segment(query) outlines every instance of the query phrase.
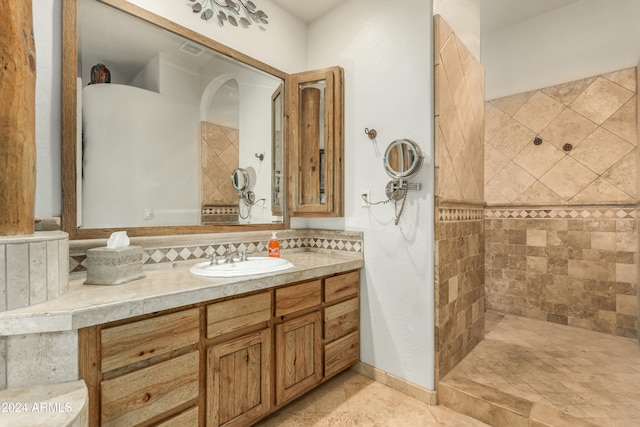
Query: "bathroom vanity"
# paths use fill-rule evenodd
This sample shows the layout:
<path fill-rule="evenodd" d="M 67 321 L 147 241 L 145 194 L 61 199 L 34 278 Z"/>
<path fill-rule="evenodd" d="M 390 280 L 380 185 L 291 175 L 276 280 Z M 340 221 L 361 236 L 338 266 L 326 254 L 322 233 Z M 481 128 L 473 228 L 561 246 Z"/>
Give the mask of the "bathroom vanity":
<path fill-rule="evenodd" d="M 292 252 L 285 255 L 296 267 L 277 273 L 231 278 L 213 278 L 197 276 L 189 272 L 190 263 L 178 263 L 145 270 L 146 278 L 119 285 L 105 286 L 83 285 L 83 279 L 72 279 L 67 293 L 49 302 L 0 313 L 0 333 L 6 340 L 8 373 L 13 384 L 53 383 L 83 379 L 89 391 L 89 425 L 177 425 L 250 425 L 357 362 L 359 358 L 359 271 L 363 266 L 362 253 L 330 252 Z"/>
<path fill-rule="evenodd" d="M 89 388 L 91 425 L 114 426 L 164 422 L 160 425 L 208 425 L 247 425 L 263 417 L 355 363 L 359 360 L 359 270 L 354 270 L 263 290 L 216 299 L 140 317 L 84 328 L 79 331 L 80 359 L 80 373 Z"/>

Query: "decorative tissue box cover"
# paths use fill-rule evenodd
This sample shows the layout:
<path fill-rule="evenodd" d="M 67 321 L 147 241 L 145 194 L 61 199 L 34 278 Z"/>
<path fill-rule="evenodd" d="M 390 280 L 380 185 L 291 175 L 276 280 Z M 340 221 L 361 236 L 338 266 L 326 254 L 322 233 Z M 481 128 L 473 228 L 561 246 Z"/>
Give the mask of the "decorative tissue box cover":
<path fill-rule="evenodd" d="M 87 268 L 87 278 L 84 284 L 95 285 L 115 285 L 124 283 L 145 277 L 142 270 L 142 266 L 143 252 L 141 247 L 137 246 L 129 246 L 120 248 L 111 248 L 101 247 L 87 250 L 86 266 Z"/>

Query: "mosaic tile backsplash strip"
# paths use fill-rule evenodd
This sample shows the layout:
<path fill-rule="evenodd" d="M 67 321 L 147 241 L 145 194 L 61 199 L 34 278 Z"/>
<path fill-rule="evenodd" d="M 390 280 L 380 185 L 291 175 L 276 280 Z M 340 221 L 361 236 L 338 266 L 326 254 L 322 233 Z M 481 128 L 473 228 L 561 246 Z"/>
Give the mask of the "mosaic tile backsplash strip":
<path fill-rule="evenodd" d="M 638 247 L 637 212 L 635 208 L 595 206 L 564 210 L 487 209 L 485 225 L 486 233 L 486 304 L 489 309 L 626 337 L 637 337 L 637 322 L 638 302 L 637 291 Z M 551 212 L 557 216 L 548 217 Z"/>
<path fill-rule="evenodd" d="M 176 237 L 176 243 L 160 242 L 156 239 L 142 238 L 136 240 L 132 239 L 132 244 L 143 246 L 143 265 L 147 267 L 169 263 L 180 262 L 208 258 L 214 253 L 221 256 L 229 250 L 233 251 L 242 250 L 263 255 L 267 249 L 267 244 L 271 236 L 271 232 L 252 232 L 248 233 L 230 233 L 223 235 L 194 236 L 188 243 L 180 243 Z M 363 242 L 362 233 L 356 232 L 316 230 L 286 230 L 278 233 L 282 251 L 342 251 L 357 254 L 363 253 Z M 86 247 L 73 247 L 73 241 L 69 259 L 70 267 L 70 273 L 81 273 L 86 271 Z M 103 243 L 95 243 L 97 247 Z"/>
<path fill-rule="evenodd" d="M 485 199 L 488 204 L 548 204 L 555 205 L 601 203 L 635 203 L 637 195 L 636 180 L 637 166 L 636 67 L 538 90 L 485 102 Z M 541 138 L 542 144 L 533 144 L 535 137 Z"/>

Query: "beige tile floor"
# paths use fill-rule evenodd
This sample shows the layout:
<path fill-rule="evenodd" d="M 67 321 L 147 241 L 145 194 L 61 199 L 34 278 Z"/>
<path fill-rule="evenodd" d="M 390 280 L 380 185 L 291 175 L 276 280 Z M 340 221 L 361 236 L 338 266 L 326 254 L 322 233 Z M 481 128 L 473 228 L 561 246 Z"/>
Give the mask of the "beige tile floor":
<path fill-rule="evenodd" d="M 555 407 L 567 413 L 605 427 L 640 427 L 640 348 L 637 341 L 522 317 L 486 312 L 486 337 L 450 374 L 467 378 L 529 400 Z M 295 427 L 329 426 L 333 427 L 370 426 L 416 427 L 421 426 L 481 427 L 487 425 L 441 406 L 430 406 L 350 370 L 348 370 L 259 423 L 260 427 L 288 426 Z"/>
<path fill-rule="evenodd" d="M 515 316 L 486 312 L 486 337 L 449 375 L 461 376 L 535 402 L 555 407 L 573 416 L 587 420 L 602 426 L 624 427 L 629 426 L 640 427 L 640 348 L 636 340 L 628 339 L 566 326 Z"/>
<path fill-rule="evenodd" d="M 353 427 L 357 426 L 388 427 L 415 427 L 438 426 L 461 427 L 487 427 L 484 423 L 457 413 L 443 406 L 432 406 L 419 401 L 378 382 L 374 381 L 351 370 L 348 370 L 290 404 L 257 425 L 261 427 Z"/>

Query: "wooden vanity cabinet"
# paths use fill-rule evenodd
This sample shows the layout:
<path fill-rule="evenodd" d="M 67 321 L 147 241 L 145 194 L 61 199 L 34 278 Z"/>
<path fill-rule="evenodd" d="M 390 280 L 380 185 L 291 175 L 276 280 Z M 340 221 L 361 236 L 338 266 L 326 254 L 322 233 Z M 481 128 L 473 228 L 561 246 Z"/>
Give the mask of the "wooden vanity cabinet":
<path fill-rule="evenodd" d="M 324 296 L 325 305 L 324 310 L 324 374 L 326 379 L 331 377 L 359 361 L 359 304 L 359 286 L 360 278 L 358 270 L 348 273 L 331 277 L 325 279 Z"/>
<path fill-rule="evenodd" d="M 272 404 L 271 368 L 272 330 L 270 323 L 272 315 L 271 292 L 267 291 L 258 294 L 207 305 L 207 339 L 215 343 L 207 346 L 206 381 L 207 406 L 206 411 L 206 426 L 247 426 L 263 417 L 270 412 Z"/>
<path fill-rule="evenodd" d="M 275 377 L 276 391 L 276 404 L 281 405 L 295 398 L 319 384 L 323 379 L 322 358 L 322 318 L 321 314 L 322 292 L 322 280 L 316 280 L 275 290 L 275 313 L 277 322 L 275 329 L 276 373 Z"/>
<path fill-rule="evenodd" d="M 200 332 L 200 318 L 198 309 L 189 309 L 123 324 L 103 325 L 79 330 L 80 352 L 80 374 L 87 384 L 89 392 L 89 425 L 124 426 L 145 425 L 161 422 L 171 422 L 172 418 L 184 419 L 198 417 L 198 404 L 200 393 L 200 354 L 199 350 Z"/>
<path fill-rule="evenodd" d="M 87 384 L 89 392 L 89 424 L 97 426 L 245 426 L 253 424 L 319 384 L 359 361 L 359 271 L 352 271 L 305 282 L 198 304 L 184 309 L 157 313 L 143 318 L 79 329 L 80 355 L 79 374 Z"/>

